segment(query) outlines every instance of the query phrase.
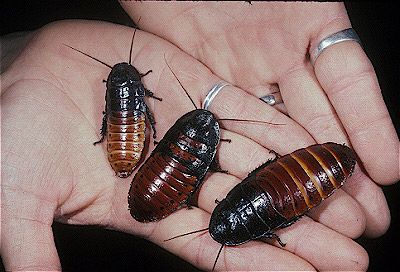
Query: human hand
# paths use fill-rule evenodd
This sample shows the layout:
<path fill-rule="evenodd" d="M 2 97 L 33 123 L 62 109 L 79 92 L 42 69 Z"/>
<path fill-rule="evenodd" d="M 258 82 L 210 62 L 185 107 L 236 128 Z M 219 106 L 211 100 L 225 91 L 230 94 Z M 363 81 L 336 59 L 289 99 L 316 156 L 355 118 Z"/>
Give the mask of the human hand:
<path fill-rule="evenodd" d="M 139 3 L 122 1 L 121 4 L 133 19 L 141 18 L 140 27 L 170 41 L 203 63 L 218 76 L 257 97 L 265 96 L 273 85 L 278 84 L 285 106 L 284 110 L 310 133 L 317 142 L 333 141 L 350 143 L 357 152 L 370 176 L 379 184 L 387 185 L 395 182 L 399 179 L 398 166 L 398 138 L 381 96 L 379 87 L 373 67 L 359 45 L 353 42 L 346 42 L 330 47 L 319 57 L 314 69 L 307 57 L 322 39 L 338 31 L 351 27 L 347 13 L 342 3 L 265 3 L 255 2 L 250 5 L 244 2 L 228 3 L 209 3 L 201 2 L 170 5 L 166 3 Z M 221 94 L 215 104 L 227 103 L 225 95 Z M 376 157 L 376 153 L 385 155 Z"/>
<path fill-rule="evenodd" d="M 108 163 L 104 148 L 91 145 L 98 137 L 104 103 L 105 86 L 101 83 L 110 70 L 62 45 L 67 44 L 86 52 L 110 64 L 114 64 L 128 59 L 132 29 L 107 23 L 79 21 L 52 24 L 22 39 L 28 41 L 27 45 L 2 74 L 2 180 L 2 226 L 1 253 L 6 270 L 59 269 L 60 265 L 51 230 L 53 220 L 70 224 L 95 224 L 143 236 L 204 269 L 210 269 L 219 245 L 213 241 L 209 235 L 183 238 L 168 242 L 162 241 L 177 234 L 207 225 L 210 213 L 215 206 L 214 200 L 222 198 L 233 184 L 238 182 L 257 165 L 271 157 L 264 145 L 264 137 L 254 137 L 258 131 L 265 135 L 273 134 L 282 141 L 298 141 L 303 145 L 313 141 L 308 133 L 294 121 L 270 107 L 266 107 L 255 98 L 250 100 L 256 107 L 256 115 L 244 114 L 243 118 L 251 119 L 262 116 L 263 120 L 287 124 L 283 126 L 270 126 L 266 127 L 238 124 L 222 132 L 222 137 L 232 139 L 232 144 L 220 143 L 219 156 L 222 167 L 230 171 L 230 175 L 215 173 L 207 179 L 200 191 L 198 201 L 199 207 L 192 210 L 182 209 L 157 223 L 141 224 L 132 219 L 127 208 L 127 195 L 129 188 L 129 181 L 116 178 Z M 271 262 L 284 268 L 309 269 L 330 265 L 337 257 L 341 257 L 340 267 L 366 267 L 367 258 L 363 249 L 346 236 L 357 237 L 364 229 L 365 215 L 354 198 L 364 195 L 357 185 L 356 196 L 340 191 L 310 214 L 318 223 L 306 217 L 280 235 L 284 241 L 293 245 L 286 251 L 262 242 L 254 241 L 244 245 L 226 249 L 225 261 L 228 268 L 260 268 L 271 267 Z M 145 86 L 164 99 L 162 102 L 148 100 L 157 122 L 156 126 L 160 137 L 183 114 L 193 109 L 192 105 L 165 65 L 164 54 L 198 106 L 206 93 L 219 79 L 198 62 L 167 42 L 145 32 L 137 31 L 133 53 L 135 66 L 140 72 L 153 68 L 153 73 L 143 79 Z M 312 248 L 320 254 L 314 255 L 295 247 L 294 241 L 299 241 L 303 247 L 315 243 Z M 313 228 L 314 240 L 299 240 L 305 228 Z M 358 169 L 352 179 L 356 182 L 367 178 Z M 381 220 L 388 212 L 381 206 L 375 208 L 372 204 L 371 209 L 381 211 Z M 267 252 L 273 259 L 255 258 L 261 252 Z M 317 242 L 326 241 L 329 237 L 333 240 L 328 245 Z M 332 258 L 331 262 L 321 259 L 321 255 Z M 254 263 L 250 264 L 246 256 L 252 256 Z M 233 92 L 243 92 L 236 88 L 228 87 Z M 150 142 L 147 157 L 154 146 Z M 346 205 L 345 210 L 336 206 Z M 334 248 L 341 248 L 340 252 L 335 252 Z M 224 262 L 221 256 L 219 268 Z M 240 135 L 232 130 L 243 131 Z"/>
<path fill-rule="evenodd" d="M 308 131 L 317 142 L 331 141 L 352 144 L 371 179 L 364 180 L 353 193 L 363 211 L 366 221 L 365 236 L 376 237 L 382 235 L 386 230 L 390 221 L 385 200 L 377 185 L 389 185 L 399 180 L 399 141 L 381 96 L 379 87 L 373 67 L 359 45 L 353 42 L 346 42 L 335 45 L 327 49 L 320 55 L 313 68 L 307 56 L 321 40 L 338 31 L 351 27 L 346 11 L 342 3 L 261 3 L 253 2 L 251 6 L 247 3 L 177 3 L 170 5 L 163 3 L 135 3 L 121 2 L 124 8 L 132 18 L 137 19 L 141 16 L 140 27 L 170 41 L 199 60 L 221 78 L 245 90 L 256 97 L 261 97 L 269 93 L 269 87 L 278 84 L 284 103 L 273 107 L 288 114 Z M 210 109 L 221 116 L 231 115 L 232 111 L 240 116 L 238 109 L 255 111 L 250 104 L 246 105 L 247 109 L 239 106 L 249 95 L 245 93 L 230 93 L 225 89 L 218 94 Z M 269 134 L 270 140 L 266 146 L 284 154 L 303 146 L 299 141 L 287 141 L 285 146 L 278 146 L 278 141 Z"/>

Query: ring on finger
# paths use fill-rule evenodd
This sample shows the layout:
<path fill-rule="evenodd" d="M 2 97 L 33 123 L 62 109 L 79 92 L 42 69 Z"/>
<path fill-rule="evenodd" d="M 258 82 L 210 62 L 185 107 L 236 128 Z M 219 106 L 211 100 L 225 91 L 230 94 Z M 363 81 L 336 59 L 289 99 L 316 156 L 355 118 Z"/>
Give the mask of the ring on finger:
<path fill-rule="evenodd" d="M 272 93 L 262 97 L 259 99 L 261 100 L 268 104 L 268 105 L 273 106 L 277 104 L 283 103 L 283 101 L 281 95 L 279 91 Z"/>
<path fill-rule="evenodd" d="M 361 48 L 363 46 L 362 45 L 361 41 L 356 32 L 353 28 L 348 28 L 335 33 L 324 39 L 318 44 L 310 54 L 310 57 L 312 65 L 315 66 L 315 63 L 319 55 L 327 48 L 337 43 L 345 41 L 355 41 L 360 44 Z"/>
<path fill-rule="evenodd" d="M 212 102 L 216 96 L 219 92 L 221 90 L 226 86 L 232 85 L 231 84 L 224 82 L 220 82 L 213 86 L 207 94 L 203 102 L 202 107 L 203 109 L 208 110 Z"/>

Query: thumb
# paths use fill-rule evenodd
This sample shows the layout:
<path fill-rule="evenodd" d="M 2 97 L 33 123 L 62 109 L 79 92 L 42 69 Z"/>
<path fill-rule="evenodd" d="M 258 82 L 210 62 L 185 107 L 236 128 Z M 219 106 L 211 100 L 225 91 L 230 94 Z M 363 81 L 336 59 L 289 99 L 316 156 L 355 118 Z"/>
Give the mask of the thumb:
<path fill-rule="evenodd" d="M 36 270 L 41 271 L 48 270 L 61 270 L 61 267 L 55 244 L 51 226 L 52 224 L 55 205 L 49 205 L 48 201 L 44 200 L 32 195 L 27 195 L 22 192 L 18 192 L 3 187 L 1 224 L 2 228 L 1 235 L 1 248 L 0 252 L 6 271 L 12 271 L 21 270 L 19 271 Z M 24 207 L 21 205 L 23 200 Z M 19 202 L 12 200 L 18 200 Z"/>

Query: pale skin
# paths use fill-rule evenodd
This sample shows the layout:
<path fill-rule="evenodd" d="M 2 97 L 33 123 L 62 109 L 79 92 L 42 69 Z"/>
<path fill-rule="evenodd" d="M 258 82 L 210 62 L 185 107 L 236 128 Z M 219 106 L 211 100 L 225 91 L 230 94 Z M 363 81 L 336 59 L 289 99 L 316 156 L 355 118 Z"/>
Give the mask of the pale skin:
<path fill-rule="evenodd" d="M 365 270 L 368 265 L 368 254 L 352 239 L 364 235 L 375 238 L 386 231 L 391 220 L 385 198 L 379 186 L 391 184 L 398 180 L 398 140 L 380 94 L 379 86 L 371 64 L 357 43 L 347 42 L 328 49 L 317 60 L 315 70 L 305 58 L 308 46 L 337 31 L 350 26 L 343 5 L 333 3 L 328 15 L 324 5 L 311 9 L 306 5 L 295 6 L 291 9 L 275 9 L 272 17 L 266 16 L 263 25 L 275 25 L 274 32 L 264 34 L 266 40 L 253 40 L 266 29 L 258 29 L 258 16 L 248 16 L 253 19 L 236 22 L 252 7 L 245 3 L 237 3 L 227 32 L 222 31 L 224 24 L 212 22 L 214 36 L 221 40 L 210 40 L 202 26 L 184 4 L 171 9 L 141 2 L 124 7 L 134 19 L 141 17 L 140 28 L 162 36 L 176 45 L 143 31 L 136 32 L 132 62 L 140 72 L 154 71 L 142 79 L 145 86 L 164 101 L 147 100 L 156 120 L 157 132 L 160 138 L 180 116 L 194 108 L 165 64 L 164 55 L 198 106 L 210 88 L 222 79 L 238 87 L 225 87 L 209 108 L 219 117 L 254 119 L 286 124 L 282 126 L 261 125 L 224 122 L 221 137 L 231 139 L 232 143 L 222 142 L 216 154 L 222 168 L 228 170 L 230 174 L 214 173 L 208 176 L 198 194 L 198 206 L 190 210 L 181 209 L 159 222 L 145 224 L 136 222 L 127 211 L 127 195 L 131 179 L 118 179 L 108 164 L 105 145 L 92 146 L 98 140 L 104 102 L 105 87 L 102 81 L 110 73 L 108 68 L 62 45 L 67 44 L 90 54 L 111 65 L 128 59 L 133 29 L 108 23 L 88 21 L 67 21 L 51 24 L 31 34 L 3 39 L 2 53 L 5 57 L 2 68 L 2 219 L 1 254 L 6 270 L 61 270 L 51 228 L 52 221 L 70 224 L 99 225 L 145 237 L 202 269 L 211 270 L 219 245 L 207 233 L 188 236 L 166 242 L 172 236 L 207 227 L 216 199 L 223 199 L 229 190 L 257 166 L 273 157 L 269 150 L 284 154 L 317 142 L 333 141 L 353 146 L 366 170 L 357 166 L 352 177 L 341 189 L 292 226 L 276 232 L 287 246 L 283 249 L 274 241 L 254 241 L 235 247 L 226 247 L 222 252 L 216 270 Z M 285 105 L 284 113 L 257 99 L 265 94 L 262 88 L 267 83 L 278 83 Z M 196 3 L 196 14 L 211 14 L 215 6 Z M 156 28 L 152 22 L 157 18 L 165 22 L 162 30 Z M 274 8 L 274 4 L 256 8 L 258 12 Z M 244 40 L 236 40 L 246 34 L 246 49 L 242 51 Z M 242 33 L 230 37 L 233 28 Z M 154 147 L 150 140 L 146 157 Z M 19 50 L 14 44 L 27 45 Z M 217 46 L 225 41 L 224 49 Z M 263 63 L 251 61 L 262 58 Z M 317 19 L 307 21 L 311 15 Z"/>

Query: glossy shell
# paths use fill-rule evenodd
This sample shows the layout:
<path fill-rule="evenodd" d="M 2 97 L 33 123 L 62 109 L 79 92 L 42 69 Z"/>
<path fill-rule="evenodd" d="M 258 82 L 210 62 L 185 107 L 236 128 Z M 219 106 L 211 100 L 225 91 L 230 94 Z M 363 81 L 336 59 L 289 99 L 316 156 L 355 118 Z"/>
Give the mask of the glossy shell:
<path fill-rule="evenodd" d="M 324 143 L 310 146 L 296 151 L 292 153 L 268 162 L 262 165 L 249 174 L 244 180 L 230 191 L 225 199 L 220 202 L 212 213 L 209 228 L 210 234 L 215 241 L 224 245 L 238 245 L 259 237 L 279 238 L 270 232 L 276 229 L 285 227 L 293 223 L 300 217 L 327 198 L 336 190 L 341 187 L 353 172 L 356 162 L 356 157 L 353 151 L 346 146 L 333 143 Z"/>
<path fill-rule="evenodd" d="M 150 156 L 140 168 L 134 177 L 130 189 L 128 199 L 130 212 L 133 218 L 140 222 L 149 222 L 159 220 L 167 216 L 184 204 L 188 204 L 189 199 L 201 184 L 215 156 L 220 137 L 219 125 L 214 115 L 210 112 L 205 110 L 197 109 L 186 114 L 179 119 L 168 131 L 163 138 L 158 144 Z"/>
<path fill-rule="evenodd" d="M 145 118 L 147 114 L 149 122 L 153 129 L 154 135 L 156 134 L 153 117 L 147 106 L 144 96 L 147 95 L 154 98 L 153 93 L 146 89 L 141 81 L 142 74 L 137 71 L 135 67 L 127 63 L 119 63 L 113 67 L 107 79 L 106 108 L 101 133 L 102 139 L 94 144 L 101 143 L 105 137 L 107 140 L 108 161 L 118 177 L 125 178 L 131 174 L 141 157 L 145 142 L 145 133 L 146 127 Z"/>

